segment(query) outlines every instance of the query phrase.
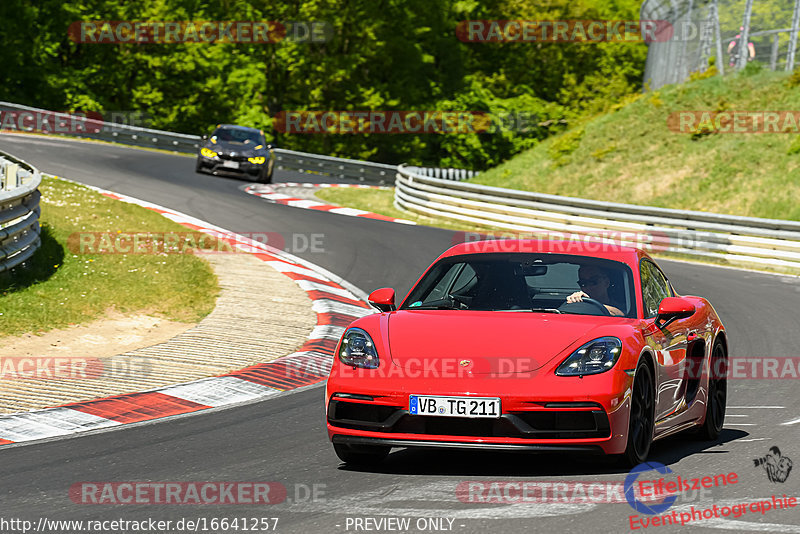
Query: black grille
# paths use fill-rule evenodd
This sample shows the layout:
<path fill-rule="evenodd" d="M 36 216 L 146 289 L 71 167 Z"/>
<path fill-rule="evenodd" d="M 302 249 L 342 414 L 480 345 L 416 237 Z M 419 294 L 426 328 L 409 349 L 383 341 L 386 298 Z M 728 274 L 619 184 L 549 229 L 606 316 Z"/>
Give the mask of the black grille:
<path fill-rule="evenodd" d="M 332 400 L 329 407 L 328 420 L 333 426 L 390 433 L 400 433 L 430 435 L 484 437 L 508 437 L 538 439 L 560 439 L 603 438 L 610 436 L 610 425 L 604 410 L 542 410 L 507 413 L 496 419 L 427 416 L 411 415 L 407 410 L 396 407 Z"/>
<path fill-rule="evenodd" d="M 333 401 L 330 411 L 332 419 L 360 421 L 371 423 L 381 423 L 387 419 L 399 409 L 395 407 L 361 403 Z"/>
<path fill-rule="evenodd" d="M 219 154 L 218 152 L 218 157 L 223 160 L 229 160 L 241 162 L 247 161 L 248 157 L 248 156 L 241 155 L 237 155 L 233 156 L 232 155 L 220 152 Z"/>

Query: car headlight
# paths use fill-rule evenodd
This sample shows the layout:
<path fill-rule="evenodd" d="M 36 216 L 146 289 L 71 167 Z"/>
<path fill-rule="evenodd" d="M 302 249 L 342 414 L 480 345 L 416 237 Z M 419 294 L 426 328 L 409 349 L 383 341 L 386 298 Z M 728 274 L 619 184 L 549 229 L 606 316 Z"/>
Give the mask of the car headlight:
<path fill-rule="evenodd" d="M 210 149 L 203 147 L 200 152 L 202 156 L 209 158 L 215 158 L 217 157 L 217 153 Z"/>
<path fill-rule="evenodd" d="M 340 361 L 346 365 L 356 367 L 371 369 L 379 368 L 379 358 L 373 341 L 367 332 L 359 328 L 349 328 L 343 336 L 339 356 Z"/>
<path fill-rule="evenodd" d="M 617 337 L 602 337 L 584 344 L 570 355 L 556 370 L 556 376 L 579 376 L 602 373 L 612 368 L 619 358 L 622 348 L 622 342 Z"/>
<path fill-rule="evenodd" d="M 251 157 L 247 159 L 249 160 L 248 161 L 254 164 L 263 164 L 265 161 L 265 157 Z"/>

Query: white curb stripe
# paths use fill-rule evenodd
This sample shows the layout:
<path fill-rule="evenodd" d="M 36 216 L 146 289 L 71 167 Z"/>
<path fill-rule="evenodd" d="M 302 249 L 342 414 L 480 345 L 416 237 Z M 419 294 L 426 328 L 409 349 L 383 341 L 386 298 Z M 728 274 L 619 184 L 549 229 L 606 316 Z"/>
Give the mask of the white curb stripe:
<path fill-rule="evenodd" d="M 312 303 L 312 310 L 318 313 L 335 313 L 341 315 L 350 316 L 354 319 L 375 313 L 377 313 L 377 310 L 373 310 L 353 305 L 343 303 L 336 301 L 324 299 L 316 300 Z"/>
<path fill-rule="evenodd" d="M 276 394 L 279 390 L 230 376 L 223 376 L 199 380 L 195 382 L 174 386 L 159 390 L 160 393 L 208 406 L 215 407 L 251 400 Z"/>
<path fill-rule="evenodd" d="M 309 339 L 333 339 L 338 341 L 347 327 L 342 326 L 328 325 L 319 325 L 314 328 L 309 336 Z"/>
<path fill-rule="evenodd" d="M 48 438 L 56 436 L 71 434 L 76 432 L 101 428 L 120 425 L 119 422 L 68 408 L 60 407 L 33 412 L 4 416 L 0 420 L 0 437 L 17 442 Z"/>
<path fill-rule="evenodd" d="M 339 287 L 334 287 L 329 285 L 308 280 L 295 280 L 298 286 L 305 291 L 318 291 L 340 296 L 354 300 L 359 301 L 360 299 L 347 289 Z"/>
<path fill-rule="evenodd" d="M 325 206 L 325 204 L 320 202 L 309 200 L 304 200 L 292 200 L 287 202 L 286 204 L 293 207 L 305 208 L 309 208 L 321 206 Z"/>
<path fill-rule="evenodd" d="M 317 273 L 311 270 L 295 264 L 286 263 L 281 261 L 267 261 L 266 263 L 278 271 L 282 273 L 290 272 L 307 276 L 319 280 L 323 280 L 323 278 Z"/>
<path fill-rule="evenodd" d="M 343 207 L 335 208 L 328 211 L 332 213 L 343 215 L 356 216 L 368 214 L 369 212 L 353 208 Z"/>

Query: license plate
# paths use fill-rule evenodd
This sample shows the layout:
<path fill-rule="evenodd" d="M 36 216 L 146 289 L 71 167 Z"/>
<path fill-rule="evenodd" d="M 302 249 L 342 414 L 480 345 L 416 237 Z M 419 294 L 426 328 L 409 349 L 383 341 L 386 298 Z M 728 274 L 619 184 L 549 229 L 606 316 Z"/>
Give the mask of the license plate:
<path fill-rule="evenodd" d="M 223 161 L 223 167 L 239 169 L 239 162 L 233 161 Z"/>
<path fill-rule="evenodd" d="M 420 415 L 454 417 L 485 418 L 499 418 L 501 411 L 500 398 L 463 397 L 433 396 L 409 395 L 409 410 L 412 415 Z"/>

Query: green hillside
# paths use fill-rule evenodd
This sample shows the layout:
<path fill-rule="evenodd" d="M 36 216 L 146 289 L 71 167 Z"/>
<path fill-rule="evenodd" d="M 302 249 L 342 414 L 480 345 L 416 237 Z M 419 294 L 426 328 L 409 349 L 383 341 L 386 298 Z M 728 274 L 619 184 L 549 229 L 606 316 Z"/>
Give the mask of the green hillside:
<path fill-rule="evenodd" d="M 690 133 L 680 133 L 668 129 L 667 120 L 671 113 L 689 110 L 732 111 L 793 111 L 800 116 L 800 70 L 793 75 L 760 70 L 757 65 L 751 65 L 740 73 L 723 77 L 715 76 L 666 87 L 639 95 L 610 113 L 597 116 L 541 143 L 475 178 L 473 182 L 502 187 L 620 202 L 772 218 L 800 220 L 800 135 L 793 133 L 723 133 L 707 129 Z"/>

